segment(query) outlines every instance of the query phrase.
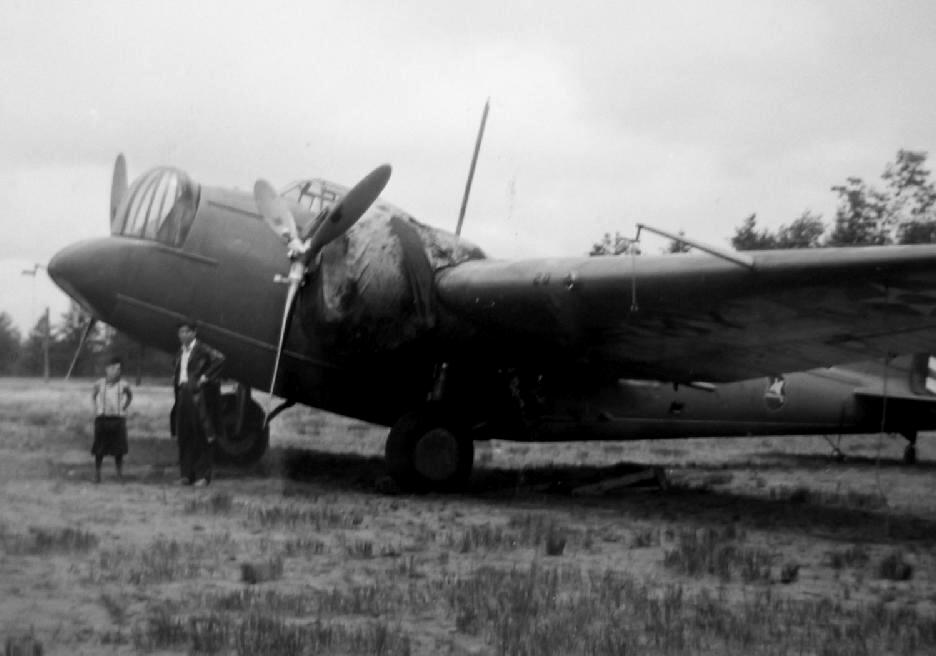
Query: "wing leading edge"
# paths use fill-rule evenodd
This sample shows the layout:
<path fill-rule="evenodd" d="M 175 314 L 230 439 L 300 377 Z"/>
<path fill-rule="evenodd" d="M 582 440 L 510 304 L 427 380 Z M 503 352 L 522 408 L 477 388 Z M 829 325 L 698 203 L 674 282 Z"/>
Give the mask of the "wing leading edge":
<path fill-rule="evenodd" d="M 476 337 L 506 353 L 536 358 L 564 357 L 604 365 L 620 375 L 680 381 L 701 380 L 720 382 L 870 359 L 885 353 L 936 352 L 936 245 L 766 251 L 751 253 L 753 269 L 704 255 L 623 256 L 512 261 L 471 261 L 438 273 L 437 287 L 442 304 L 460 321 L 469 322 Z"/>

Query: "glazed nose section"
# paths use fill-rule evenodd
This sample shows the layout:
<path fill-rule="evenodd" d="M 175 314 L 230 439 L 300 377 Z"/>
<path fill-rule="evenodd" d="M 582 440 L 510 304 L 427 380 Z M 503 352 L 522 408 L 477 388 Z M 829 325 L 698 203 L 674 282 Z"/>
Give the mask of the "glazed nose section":
<path fill-rule="evenodd" d="M 48 264 L 47 269 L 50 276 L 63 291 L 99 318 L 105 320 L 113 308 L 116 291 L 115 286 L 120 281 L 123 258 L 114 240 L 105 238 L 85 241 L 70 245 L 58 252 Z"/>

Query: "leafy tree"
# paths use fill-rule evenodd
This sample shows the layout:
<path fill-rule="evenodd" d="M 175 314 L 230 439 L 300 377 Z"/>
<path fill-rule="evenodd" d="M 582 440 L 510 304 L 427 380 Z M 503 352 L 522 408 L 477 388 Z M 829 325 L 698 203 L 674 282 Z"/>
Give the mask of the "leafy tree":
<path fill-rule="evenodd" d="M 20 357 L 16 367 L 18 373 L 26 375 L 42 375 L 44 367 L 44 342 L 49 332 L 49 318 L 48 313 L 43 313 L 29 333 L 22 347 Z"/>
<path fill-rule="evenodd" d="M 670 240 L 668 247 L 663 251 L 672 254 L 689 252 L 691 250 L 691 246 L 677 240 Z M 682 237 L 685 235 L 684 230 L 679 230 L 678 235 Z"/>
<path fill-rule="evenodd" d="M 899 226 L 898 233 L 898 244 L 925 244 L 936 243 L 936 221 L 910 221 Z"/>
<path fill-rule="evenodd" d="M 890 193 L 888 212 L 899 224 L 914 220 L 932 220 L 936 194 L 933 183 L 929 180 L 930 172 L 925 166 L 927 154 L 921 151 L 898 150 L 896 162 L 888 164 L 882 177 Z"/>
<path fill-rule="evenodd" d="M 753 213 L 746 218 L 741 226 L 737 228 L 731 241 L 732 245 L 735 249 L 740 251 L 761 250 L 768 250 L 776 247 L 776 237 L 767 230 L 758 230 L 756 222 L 756 214 Z"/>
<path fill-rule="evenodd" d="M 890 232 L 893 226 L 888 211 L 888 196 L 865 183 L 861 178 L 849 177 L 845 185 L 834 185 L 831 189 L 839 195 L 839 205 L 836 211 L 835 224 L 827 244 L 831 246 L 868 245 L 883 245 L 891 242 Z"/>
<path fill-rule="evenodd" d="M 153 349 L 147 349 L 127 335 L 105 324 L 99 322 L 89 336 L 83 347 L 73 375 L 86 377 L 100 375 L 103 370 L 103 360 L 110 356 L 122 357 L 124 376 L 135 377 L 138 385 L 143 376 L 166 379 L 171 376 L 172 356 Z M 89 315 L 77 303 L 72 303 L 67 312 L 63 314 L 58 324 L 53 327 L 55 339 L 51 357 L 53 373 L 64 375 L 77 349 Z"/>
<path fill-rule="evenodd" d="M 613 255 L 617 255 L 630 252 L 629 248 L 633 245 L 638 248 L 637 253 L 639 254 L 639 249 L 633 240 L 622 236 L 619 232 L 615 232 L 613 239 L 609 233 L 605 233 L 601 240 L 593 245 L 589 254 L 590 256 Z"/>
<path fill-rule="evenodd" d="M 882 177 L 889 192 L 888 213 L 893 224 L 897 226 L 897 241 L 902 244 L 929 243 L 936 242 L 936 189 L 930 179 L 930 172 L 925 166 L 927 156 L 925 152 L 917 151 L 899 150 L 895 163 L 889 163 Z"/>
<path fill-rule="evenodd" d="M 4 312 L 0 312 L 0 375 L 8 375 L 14 372 L 14 368 L 20 355 L 21 347 L 21 339 L 20 334 L 13 323 L 12 319 L 8 313 Z"/>
<path fill-rule="evenodd" d="M 826 229 L 820 215 L 811 212 L 807 209 L 803 214 L 789 225 L 782 225 L 774 238 L 775 248 L 782 249 L 805 248 L 813 248 L 821 246 L 821 238 Z"/>
<path fill-rule="evenodd" d="M 883 186 L 879 188 L 866 183 L 859 177 L 849 177 L 844 184 L 831 187 L 839 201 L 832 230 L 824 240 L 827 229 L 820 215 L 806 210 L 792 223 L 782 225 L 775 233 L 757 225 L 757 215 L 752 213 L 736 229 L 731 241 L 734 248 L 741 251 L 834 246 L 936 243 L 936 187 L 926 166 L 926 152 L 900 149 L 894 162 L 888 163 L 882 176 Z M 594 244 L 591 254 L 618 254 L 627 251 L 628 240 L 615 233 L 614 239 L 606 232 L 602 241 Z M 680 252 L 689 249 L 684 245 L 673 241 L 667 252 Z"/>

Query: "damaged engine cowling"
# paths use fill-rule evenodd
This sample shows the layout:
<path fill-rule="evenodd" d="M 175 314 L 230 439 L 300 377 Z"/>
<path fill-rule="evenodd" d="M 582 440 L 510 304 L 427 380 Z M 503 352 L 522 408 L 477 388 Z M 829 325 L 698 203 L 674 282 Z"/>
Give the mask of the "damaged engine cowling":
<path fill-rule="evenodd" d="M 363 218 L 350 230 L 323 250 L 318 268 L 314 270 L 302 291 L 297 308 L 304 332 L 334 353 L 359 354 L 391 351 L 429 336 L 437 321 L 434 281 L 435 271 L 466 261 L 486 257 L 480 249 L 448 232 L 432 228 L 395 209 L 390 212 L 378 207 Z"/>

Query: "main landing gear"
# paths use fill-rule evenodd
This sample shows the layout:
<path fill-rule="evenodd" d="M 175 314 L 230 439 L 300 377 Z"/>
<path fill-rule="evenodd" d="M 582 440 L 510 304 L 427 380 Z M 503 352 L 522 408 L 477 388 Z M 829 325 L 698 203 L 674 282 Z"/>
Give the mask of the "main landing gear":
<path fill-rule="evenodd" d="M 404 415 L 391 429 L 386 442 L 385 456 L 390 475 L 401 488 L 408 491 L 454 491 L 464 487 L 467 483 L 472 470 L 474 453 L 473 441 L 465 429 L 446 417 L 437 405 L 429 405 L 421 409 Z"/>
<path fill-rule="evenodd" d="M 238 384 L 233 393 L 222 394 L 220 398 L 221 422 L 223 427 L 215 443 L 215 457 L 220 462 L 241 465 L 248 465 L 257 462 L 265 453 L 269 444 L 269 428 L 264 423 L 264 414 L 262 409 L 250 396 L 250 387 Z"/>
<path fill-rule="evenodd" d="M 917 460 L 916 442 L 917 436 L 917 431 L 913 430 L 901 433 L 908 440 L 908 444 L 905 448 L 903 458 L 904 465 L 912 465 L 916 464 Z"/>

